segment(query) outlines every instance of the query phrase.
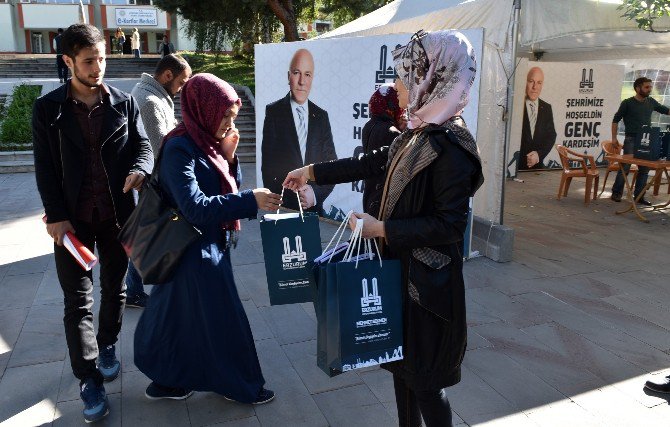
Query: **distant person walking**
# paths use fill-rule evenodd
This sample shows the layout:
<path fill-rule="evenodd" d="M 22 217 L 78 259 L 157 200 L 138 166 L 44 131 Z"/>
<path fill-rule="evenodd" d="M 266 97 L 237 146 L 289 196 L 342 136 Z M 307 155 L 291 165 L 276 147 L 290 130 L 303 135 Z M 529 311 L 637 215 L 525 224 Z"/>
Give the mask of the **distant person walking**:
<path fill-rule="evenodd" d="M 53 48 L 56 53 L 56 59 L 57 71 L 60 83 L 62 83 L 67 79 L 68 75 L 68 69 L 63 59 L 62 52 L 61 42 L 62 36 L 64 30 L 62 28 L 58 28 L 58 33 L 53 40 Z"/>
<path fill-rule="evenodd" d="M 140 36 L 139 32 L 137 28 L 134 28 L 131 37 L 131 48 L 135 58 L 139 58 L 141 57 L 140 46 Z"/>
<path fill-rule="evenodd" d="M 123 55 L 123 47 L 125 43 L 125 35 L 121 28 L 117 28 L 115 35 L 118 54 Z"/>
<path fill-rule="evenodd" d="M 175 49 L 173 44 L 168 39 L 167 35 L 163 35 L 163 41 L 160 46 L 159 52 L 162 58 L 172 53 L 175 53 Z"/>

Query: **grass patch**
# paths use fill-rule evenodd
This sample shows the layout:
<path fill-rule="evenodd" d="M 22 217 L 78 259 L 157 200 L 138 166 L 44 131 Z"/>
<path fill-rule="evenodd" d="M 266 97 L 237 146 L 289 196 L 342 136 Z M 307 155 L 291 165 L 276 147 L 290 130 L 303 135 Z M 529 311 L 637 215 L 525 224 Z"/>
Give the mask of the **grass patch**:
<path fill-rule="evenodd" d="M 240 59 L 227 55 L 219 55 L 218 60 L 214 54 L 207 54 L 183 52 L 192 68 L 194 73 L 201 72 L 205 72 L 213 74 L 229 83 L 246 86 L 250 88 L 251 92 L 255 94 L 255 83 L 254 66 L 253 62 L 246 59 Z"/>
<path fill-rule="evenodd" d="M 35 100 L 40 96 L 42 87 L 38 85 L 19 85 L 14 88 L 11 104 L 3 112 L 3 118 L 0 127 L 0 151 L 11 151 L 23 149 L 27 146 L 31 146 L 32 140 L 32 110 Z"/>

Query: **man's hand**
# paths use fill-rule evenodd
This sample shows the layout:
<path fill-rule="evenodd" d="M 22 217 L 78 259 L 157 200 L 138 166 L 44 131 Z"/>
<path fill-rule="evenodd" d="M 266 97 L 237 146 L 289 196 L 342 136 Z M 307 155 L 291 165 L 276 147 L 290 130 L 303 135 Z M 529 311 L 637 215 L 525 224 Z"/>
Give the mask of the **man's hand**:
<path fill-rule="evenodd" d="M 46 224 L 46 228 L 47 232 L 53 239 L 56 244 L 63 247 L 63 239 L 65 235 L 68 231 L 74 233 L 76 232 L 70 222 L 71 221 L 64 221 Z"/>
<path fill-rule="evenodd" d="M 240 137 L 239 131 L 236 127 L 231 127 L 226 133 L 224 137 L 221 141 L 223 154 L 228 162 L 233 162 L 235 153 L 238 146 L 239 141 Z"/>
<path fill-rule="evenodd" d="M 308 209 L 316 205 L 316 198 L 313 189 L 310 185 L 305 185 L 298 189 L 299 198 L 303 209 Z"/>
<path fill-rule="evenodd" d="M 531 151 L 531 152 L 527 154 L 527 168 L 531 168 L 538 164 L 540 160 L 539 161 L 539 156 L 537 151 Z"/>
<path fill-rule="evenodd" d="M 352 231 L 355 230 L 358 219 L 362 219 L 364 220 L 362 232 L 362 237 L 368 239 L 378 237 L 385 237 L 384 222 L 378 220 L 374 217 L 366 213 L 356 213 L 354 212 L 349 220 L 349 226 Z"/>
<path fill-rule="evenodd" d="M 127 176 L 123 189 L 123 193 L 126 193 L 132 189 L 140 190 L 140 189 L 145 178 L 144 174 L 138 173 L 132 173 Z"/>
<path fill-rule="evenodd" d="M 253 193 L 256 199 L 257 205 L 259 209 L 267 211 L 276 211 L 281 204 L 281 199 L 280 195 L 272 193 L 269 189 L 265 188 L 258 188 L 253 190 Z"/>
<path fill-rule="evenodd" d="M 284 187 L 293 191 L 297 191 L 304 186 L 307 182 L 309 178 L 309 166 L 305 166 L 294 170 L 288 173 L 283 183 L 283 187 Z"/>

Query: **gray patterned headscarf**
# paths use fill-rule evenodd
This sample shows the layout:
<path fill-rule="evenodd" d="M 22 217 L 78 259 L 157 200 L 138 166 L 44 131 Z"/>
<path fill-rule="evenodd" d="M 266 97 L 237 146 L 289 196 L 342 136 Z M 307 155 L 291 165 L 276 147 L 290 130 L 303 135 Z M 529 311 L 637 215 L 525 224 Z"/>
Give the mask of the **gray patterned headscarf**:
<path fill-rule="evenodd" d="M 393 51 L 393 56 L 397 74 L 409 91 L 409 102 L 408 109 L 410 113 L 409 128 L 415 129 L 427 124 L 441 125 L 452 117 L 460 114 L 469 101 L 469 91 L 474 81 L 477 67 L 474 51 L 470 43 L 464 35 L 456 31 L 439 31 L 428 33 L 419 30 L 412 38 L 408 44 Z"/>

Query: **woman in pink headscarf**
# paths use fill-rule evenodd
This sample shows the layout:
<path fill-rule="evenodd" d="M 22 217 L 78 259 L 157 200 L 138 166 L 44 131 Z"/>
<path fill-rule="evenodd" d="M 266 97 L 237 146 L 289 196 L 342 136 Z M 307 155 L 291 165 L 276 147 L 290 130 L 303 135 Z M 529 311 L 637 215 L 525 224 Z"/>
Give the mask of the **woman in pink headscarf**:
<path fill-rule="evenodd" d="M 399 79 L 395 80 L 401 107 L 408 109 L 409 119 L 408 127 L 391 145 L 360 157 L 306 166 L 289 173 L 284 183 L 287 188 L 296 189 L 311 180 L 319 184 L 334 184 L 384 176 L 385 182 L 378 217 L 356 213 L 349 226 L 354 227 L 358 218 L 364 219 L 363 237 L 380 239 L 385 257 L 399 259 L 402 265 L 404 338 L 402 360 L 381 365 L 393 374 L 395 392 L 400 426 L 419 427 L 422 417 L 427 427 L 451 426 L 452 415 L 445 388 L 460 382 L 460 369 L 466 347 L 466 322 L 462 248 L 468 213 L 469 200 L 484 181 L 476 144 L 460 115 L 467 102 L 476 71 L 476 60 L 471 45 L 460 32 L 440 31 L 432 33 L 418 32 L 407 45 L 394 51 L 394 62 Z"/>
<path fill-rule="evenodd" d="M 265 388 L 251 330 L 234 281 L 230 257 L 231 246 L 235 245 L 241 218 L 256 218 L 258 209 L 277 210 L 281 198 L 265 188 L 241 191 L 239 161 L 235 153 L 240 138 L 234 122 L 241 106 L 241 100 L 229 84 L 212 74 L 197 74 L 183 86 L 181 98 L 183 122 L 165 137 L 156 168 L 164 199 L 170 205 L 178 208 L 187 220 L 202 232 L 202 236 L 186 250 L 171 281 L 153 288 L 149 301 L 138 323 L 135 333 L 135 365 L 152 380 L 145 393 L 149 399 L 185 399 L 195 391 L 213 391 L 237 402 L 259 404 L 272 400 L 275 393 Z"/>

